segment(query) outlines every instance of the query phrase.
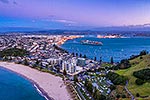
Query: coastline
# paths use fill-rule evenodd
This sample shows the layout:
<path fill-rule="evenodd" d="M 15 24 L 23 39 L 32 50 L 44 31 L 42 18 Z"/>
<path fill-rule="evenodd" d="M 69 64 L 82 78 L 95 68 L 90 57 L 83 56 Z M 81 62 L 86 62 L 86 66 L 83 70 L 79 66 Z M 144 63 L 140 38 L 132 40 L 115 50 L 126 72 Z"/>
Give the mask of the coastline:
<path fill-rule="evenodd" d="M 30 68 L 30 67 L 23 65 L 13 63 L 9 62 L 4 62 L 0 61 L 0 67 L 1 67 L 7 70 L 11 71 L 28 80 L 29 80 L 36 89 L 38 93 L 42 96 L 47 100 L 71 100 L 70 94 L 68 92 L 65 85 L 61 82 L 63 82 L 61 78 L 59 77 L 57 77 L 48 73 L 41 72 L 35 69 Z M 32 73 L 30 72 L 33 70 L 35 70 Z M 52 85 L 56 86 L 55 87 L 54 89 Z M 39 77 L 37 76 L 41 75 L 43 76 Z M 32 77 L 30 76 L 36 76 L 34 78 Z M 37 79 L 33 79 L 36 77 L 37 77 Z M 24 71 L 25 73 L 21 72 Z M 26 74 L 27 72 L 28 74 L 28 75 Z M 51 79 L 51 80 L 48 79 L 52 78 Z M 23 67 L 21 68 L 18 67 Z M 21 71 L 19 70 L 22 69 Z M 45 80 L 44 82 L 42 81 Z M 56 80 L 57 80 L 57 82 L 55 81 Z M 38 73 L 40 74 L 37 74 Z M 37 80 L 38 79 L 40 80 Z M 43 87 L 44 86 L 46 87 Z M 62 96 L 64 97 L 61 97 Z M 55 80 L 54 79 L 55 78 Z"/>
<path fill-rule="evenodd" d="M 27 80 L 31 82 L 32 85 L 36 90 L 39 94 L 47 100 L 55 100 L 47 94 L 37 83 L 23 75 L 20 74 L 20 73 L 12 71 L 13 70 L 8 69 L 3 66 L 0 65 L 0 67 L 1 67 L 6 70 L 16 74 L 21 77 L 22 77 Z"/>

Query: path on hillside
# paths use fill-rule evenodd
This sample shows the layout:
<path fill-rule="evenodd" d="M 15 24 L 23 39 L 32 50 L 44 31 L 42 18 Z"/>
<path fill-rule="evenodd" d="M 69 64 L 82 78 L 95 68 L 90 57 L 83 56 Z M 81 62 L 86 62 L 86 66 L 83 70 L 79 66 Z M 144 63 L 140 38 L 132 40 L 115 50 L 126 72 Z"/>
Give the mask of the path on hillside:
<path fill-rule="evenodd" d="M 135 100 L 135 98 L 132 93 L 128 90 L 127 85 L 128 85 L 128 81 L 127 80 L 125 87 L 125 89 L 131 97 L 131 100 Z"/>

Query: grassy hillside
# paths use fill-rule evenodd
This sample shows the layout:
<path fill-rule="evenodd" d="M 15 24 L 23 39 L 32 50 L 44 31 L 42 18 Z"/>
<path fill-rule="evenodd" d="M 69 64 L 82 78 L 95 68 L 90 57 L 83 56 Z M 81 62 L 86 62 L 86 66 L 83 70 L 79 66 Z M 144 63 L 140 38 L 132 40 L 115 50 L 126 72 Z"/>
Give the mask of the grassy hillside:
<path fill-rule="evenodd" d="M 137 78 L 133 76 L 133 72 L 136 71 L 147 68 L 150 68 L 150 55 L 146 55 L 139 57 L 132 60 L 130 60 L 131 66 L 130 68 L 121 70 L 118 70 L 115 72 L 121 75 L 127 76 L 129 78 L 129 82 L 128 87 L 129 91 L 136 97 L 136 93 L 138 93 L 142 96 L 150 96 L 150 83 L 146 82 L 148 83 L 144 83 L 144 84 L 139 86 L 135 84 L 135 81 Z"/>

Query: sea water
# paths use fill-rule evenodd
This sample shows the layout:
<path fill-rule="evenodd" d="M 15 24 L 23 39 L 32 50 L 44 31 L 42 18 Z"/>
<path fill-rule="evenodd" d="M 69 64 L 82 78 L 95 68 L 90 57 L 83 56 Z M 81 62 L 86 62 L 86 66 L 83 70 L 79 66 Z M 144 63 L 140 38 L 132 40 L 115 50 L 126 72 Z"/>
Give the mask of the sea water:
<path fill-rule="evenodd" d="M 110 38 L 112 39 L 104 38 L 100 39 L 100 38 L 89 37 L 85 37 L 83 38 L 79 38 L 71 40 L 66 41 L 61 47 L 65 49 L 71 53 L 73 52 L 76 53 L 84 55 L 84 54 L 89 58 L 94 59 L 94 57 L 96 57 L 98 61 L 102 56 L 102 60 L 106 62 L 110 62 L 110 58 L 113 57 L 115 62 L 118 62 L 123 59 L 127 59 L 132 55 L 136 55 L 140 53 L 140 51 L 145 50 L 150 51 L 150 38 Z M 84 45 L 79 42 L 82 40 L 87 40 L 98 41 L 103 43 L 103 46 L 102 46 Z"/>
<path fill-rule="evenodd" d="M 45 100 L 45 98 L 39 94 L 35 87 L 34 86 L 30 81 L 23 77 L 13 72 L 8 70 L 1 67 L 0 68 L 0 100 Z"/>

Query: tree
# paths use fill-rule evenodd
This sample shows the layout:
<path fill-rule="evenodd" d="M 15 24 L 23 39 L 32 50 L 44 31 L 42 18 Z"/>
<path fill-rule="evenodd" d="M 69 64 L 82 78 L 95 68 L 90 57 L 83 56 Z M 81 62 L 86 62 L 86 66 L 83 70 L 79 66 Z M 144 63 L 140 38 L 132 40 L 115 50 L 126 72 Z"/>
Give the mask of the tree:
<path fill-rule="evenodd" d="M 88 79 L 85 79 L 85 83 L 84 86 L 87 87 L 88 81 Z"/>
<path fill-rule="evenodd" d="M 112 56 L 111 58 L 111 61 L 110 61 L 112 65 L 114 63 L 113 58 Z"/>
<path fill-rule="evenodd" d="M 8 57 L 6 56 L 4 56 L 3 59 L 4 61 L 8 61 Z"/>
<path fill-rule="evenodd" d="M 39 63 L 39 60 L 36 60 L 35 64 L 38 65 L 39 65 L 40 61 Z"/>
<path fill-rule="evenodd" d="M 120 97 L 120 95 L 118 93 L 116 97 L 119 99 Z"/>
<path fill-rule="evenodd" d="M 26 58 L 24 61 L 24 65 L 28 66 L 29 64 Z"/>
<path fill-rule="evenodd" d="M 80 54 L 79 57 L 82 57 L 82 54 Z"/>
<path fill-rule="evenodd" d="M 86 54 L 85 56 L 84 54 L 83 58 L 87 58 Z"/>
<path fill-rule="evenodd" d="M 28 55 L 29 52 L 23 49 L 13 48 L 9 48 L 11 49 L 6 49 L 2 51 L 0 51 L 0 55 L 1 57 L 8 56 L 16 56 L 14 57 L 20 56 L 20 57 Z"/>
<path fill-rule="evenodd" d="M 119 75 L 119 74 L 113 72 L 109 72 L 106 76 L 109 80 L 111 80 L 114 85 L 125 85 L 127 80 L 127 77 Z"/>
<path fill-rule="evenodd" d="M 102 57 L 100 57 L 100 65 L 102 62 Z"/>
<path fill-rule="evenodd" d="M 74 81 L 75 83 L 78 82 L 78 78 L 77 75 L 74 75 Z"/>
<path fill-rule="evenodd" d="M 127 78 L 124 76 L 118 76 L 117 78 L 113 80 L 113 83 L 116 85 L 125 85 L 126 83 Z"/>
<path fill-rule="evenodd" d="M 95 56 L 94 59 L 95 62 L 97 60 Z"/>
<path fill-rule="evenodd" d="M 115 69 L 113 70 L 124 69 L 131 67 L 131 65 L 128 59 L 124 59 L 122 60 L 121 60 L 119 64 L 113 67 Z"/>
<path fill-rule="evenodd" d="M 63 75 L 67 75 L 67 73 L 65 69 L 63 71 Z"/>
<path fill-rule="evenodd" d="M 75 55 L 73 51 L 72 55 L 74 58 Z"/>
<path fill-rule="evenodd" d="M 150 79 L 150 68 L 145 68 L 147 69 L 144 69 L 133 72 L 133 76 L 135 76 L 135 77 L 145 81 L 149 81 Z"/>
<path fill-rule="evenodd" d="M 39 67 L 41 71 L 43 69 L 42 65 L 43 66 L 41 62 Z"/>
<path fill-rule="evenodd" d="M 140 97 L 140 94 L 138 93 L 136 93 L 136 97 Z"/>
<path fill-rule="evenodd" d="M 144 50 L 140 52 L 140 56 L 148 54 L 148 51 Z"/>
<path fill-rule="evenodd" d="M 76 53 L 76 57 L 78 57 L 78 53 Z"/>
<path fill-rule="evenodd" d="M 116 89 L 116 86 L 114 85 L 110 85 L 110 87 L 111 91 Z"/>
<path fill-rule="evenodd" d="M 95 100 L 99 100 L 100 98 L 100 92 L 95 88 L 94 92 L 93 93 L 93 97 Z"/>
<path fill-rule="evenodd" d="M 37 64 L 33 64 L 32 68 L 38 67 L 37 66 Z"/>
<path fill-rule="evenodd" d="M 60 67 L 58 66 L 55 68 L 57 69 L 57 73 L 61 72 L 60 71 Z"/>
<path fill-rule="evenodd" d="M 88 81 L 87 85 L 87 89 L 91 94 L 93 91 L 93 86 L 91 81 Z"/>
<path fill-rule="evenodd" d="M 99 100 L 106 100 L 106 96 L 105 96 L 102 94 L 100 94 L 100 96 Z"/>
<path fill-rule="evenodd" d="M 142 79 L 136 79 L 135 83 L 138 85 L 141 85 L 145 83 Z"/>
<path fill-rule="evenodd" d="M 143 59 L 142 55 L 140 58 L 141 59 Z"/>
<path fill-rule="evenodd" d="M 124 94 L 122 94 L 122 98 L 126 98 L 126 95 Z"/>
<path fill-rule="evenodd" d="M 94 87 L 93 98 L 96 99 L 96 93 L 98 90 L 97 91 L 96 87 Z"/>

